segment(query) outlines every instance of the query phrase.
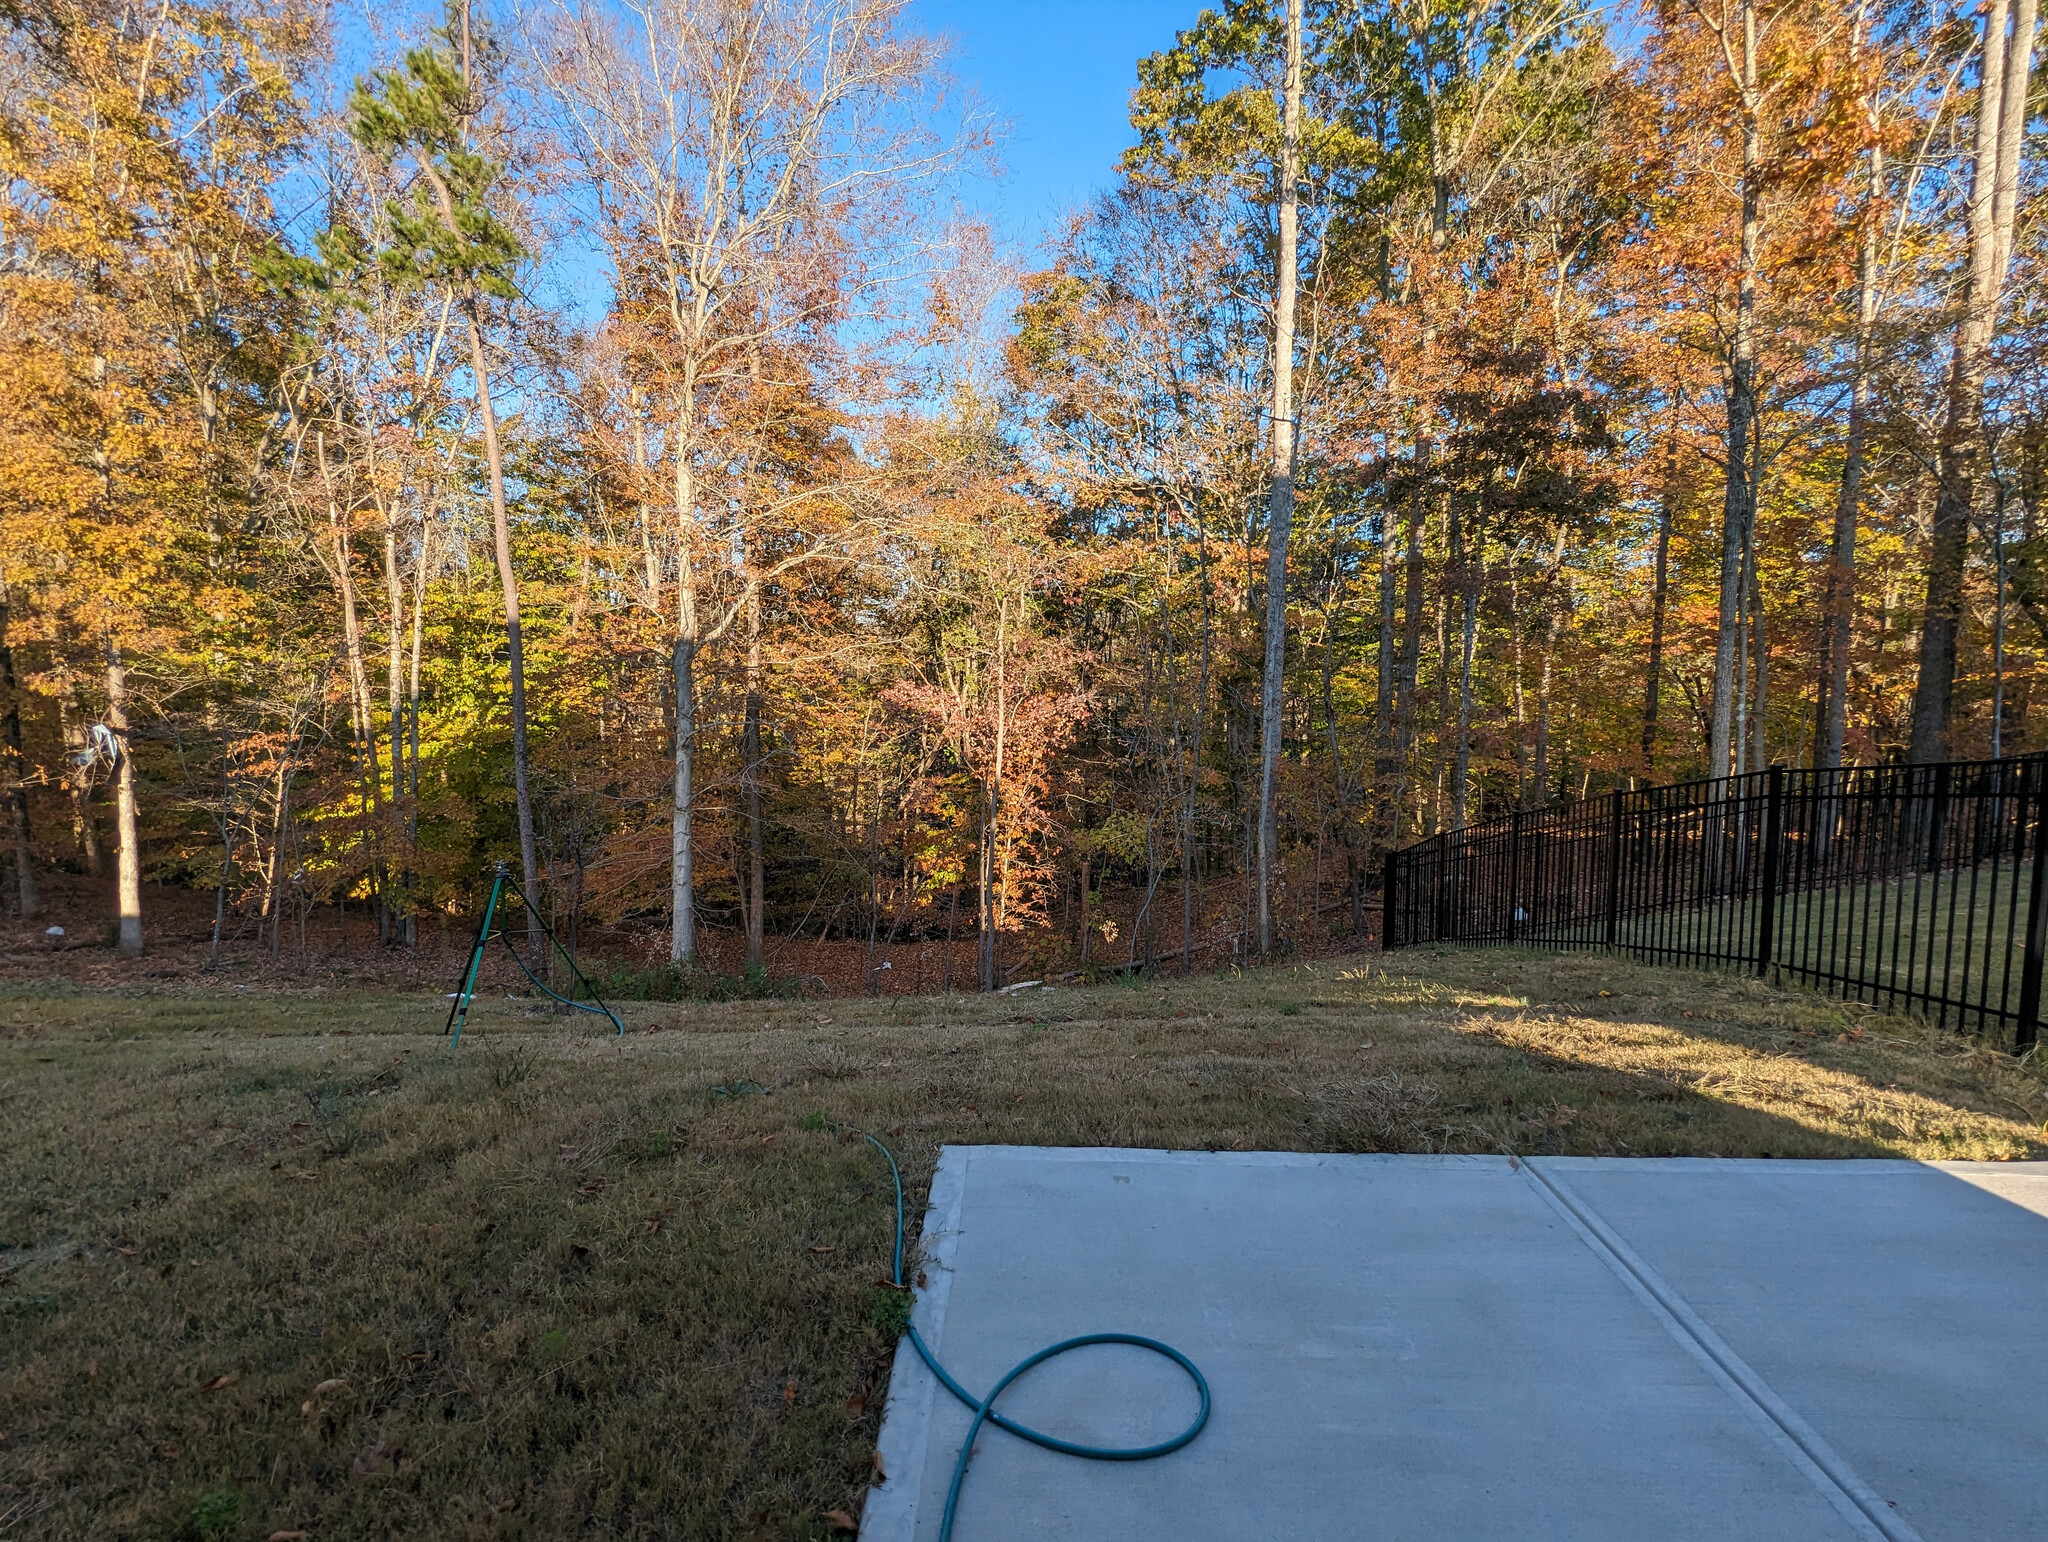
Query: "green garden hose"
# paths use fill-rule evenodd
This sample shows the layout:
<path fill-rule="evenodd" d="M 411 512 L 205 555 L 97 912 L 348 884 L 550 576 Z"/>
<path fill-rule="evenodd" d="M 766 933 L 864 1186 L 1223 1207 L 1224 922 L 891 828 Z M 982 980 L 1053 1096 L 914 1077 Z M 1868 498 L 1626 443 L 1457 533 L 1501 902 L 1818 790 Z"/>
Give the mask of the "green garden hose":
<path fill-rule="evenodd" d="M 953 1471 L 939 1534 L 939 1542 L 950 1542 L 967 1465 L 984 1423 L 991 1424 L 1037 1445 L 1072 1456 L 1101 1461 L 1138 1461 L 1166 1455 L 1189 1444 L 1202 1431 L 1211 1412 L 1211 1390 L 1200 1370 L 1182 1352 L 1158 1340 L 1126 1333 L 1093 1333 L 1066 1339 L 1033 1353 L 1001 1376 L 984 1398 L 972 1395 L 945 1369 L 912 1324 L 905 1327 L 912 1346 L 944 1387 L 974 1412 L 974 1418 L 961 1445 Z M 1187 1373 L 1200 1396 L 1200 1410 L 1182 1432 L 1157 1444 L 1140 1447 L 1100 1447 L 1060 1439 L 1017 1422 L 994 1410 L 994 1402 L 1011 1384 L 1037 1365 L 1071 1350 L 1099 1344 L 1123 1344 L 1142 1348 L 1171 1360 Z M 905 1213 L 901 1175 L 894 1154 L 878 1138 L 864 1131 L 855 1131 L 881 1152 L 888 1162 L 895 1187 L 895 1237 L 892 1282 L 899 1289 L 906 1289 L 903 1273 Z"/>

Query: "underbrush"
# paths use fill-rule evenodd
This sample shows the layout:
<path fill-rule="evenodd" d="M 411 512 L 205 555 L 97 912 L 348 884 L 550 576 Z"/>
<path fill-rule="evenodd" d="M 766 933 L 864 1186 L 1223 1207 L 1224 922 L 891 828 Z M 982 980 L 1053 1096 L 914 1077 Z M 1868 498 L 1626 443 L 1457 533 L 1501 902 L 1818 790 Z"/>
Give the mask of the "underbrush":
<path fill-rule="evenodd" d="M 607 961 L 585 962 L 585 974 L 607 1002 L 725 1002 L 799 998 L 807 994 L 805 978 L 793 975 L 773 976 L 761 966 L 750 966 L 737 976 L 672 963 L 643 967 Z"/>

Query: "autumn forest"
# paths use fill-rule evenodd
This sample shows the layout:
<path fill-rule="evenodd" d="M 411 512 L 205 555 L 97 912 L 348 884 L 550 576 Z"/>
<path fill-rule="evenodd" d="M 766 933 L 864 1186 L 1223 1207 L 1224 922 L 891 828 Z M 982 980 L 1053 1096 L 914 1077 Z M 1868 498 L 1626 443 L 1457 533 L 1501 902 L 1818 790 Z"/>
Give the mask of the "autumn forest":
<path fill-rule="evenodd" d="M 1129 149 L 1042 246 L 968 214 L 961 189 L 1001 173 L 1005 134 L 906 0 L 470 0 L 367 16 L 315 0 L 0 0 L 0 908 L 33 940 L 61 888 L 93 895 L 112 955 L 153 952 L 166 895 L 211 918 L 199 952 L 303 961 L 310 917 L 353 918 L 358 951 L 467 935 L 500 862 L 543 920 L 650 975 L 773 977 L 794 938 L 839 944 L 872 989 L 893 948 L 944 942 L 944 986 L 987 989 L 1052 968 L 1188 969 L 1369 938 L 1389 846 L 1501 813 L 1610 790 L 1789 766 L 1989 758 L 2048 748 L 2048 291 L 2048 232 L 2031 207 L 2036 0 L 1662 0 L 1603 9 L 1552 0 L 1227 0 L 1129 64 Z"/>

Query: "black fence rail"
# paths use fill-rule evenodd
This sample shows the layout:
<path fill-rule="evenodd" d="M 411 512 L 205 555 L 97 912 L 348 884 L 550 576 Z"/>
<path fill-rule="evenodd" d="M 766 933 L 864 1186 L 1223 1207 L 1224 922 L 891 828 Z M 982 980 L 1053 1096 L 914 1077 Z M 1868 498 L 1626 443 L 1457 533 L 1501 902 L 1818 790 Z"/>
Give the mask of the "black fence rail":
<path fill-rule="evenodd" d="M 1444 943 L 1611 949 L 1649 962 L 1738 967 L 1816 985 L 1840 996 L 1925 1013 L 1946 1027 L 1999 1036 L 2020 1050 L 2037 1042 L 2041 1016 L 2048 861 L 2048 754 L 1995 761 L 1765 772 L 1730 779 L 1637 790 L 1456 829 L 1387 854 L 1384 946 Z"/>

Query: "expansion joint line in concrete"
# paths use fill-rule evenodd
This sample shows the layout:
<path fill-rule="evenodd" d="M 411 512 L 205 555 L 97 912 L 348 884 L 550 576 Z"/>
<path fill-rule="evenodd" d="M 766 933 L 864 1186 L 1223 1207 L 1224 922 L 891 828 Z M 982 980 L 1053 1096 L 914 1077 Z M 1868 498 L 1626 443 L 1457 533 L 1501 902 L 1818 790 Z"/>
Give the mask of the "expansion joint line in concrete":
<path fill-rule="evenodd" d="M 1539 1190 L 1590 1247 L 1730 1395 L 1773 1434 L 1794 1463 L 1866 1542 L 1922 1542 L 1920 1535 L 1867 1484 L 1838 1452 L 1815 1430 L 1693 1310 L 1686 1300 L 1559 1176 L 1535 1159 L 1521 1158 L 1518 1165 L 1529 1174 Z"/>

